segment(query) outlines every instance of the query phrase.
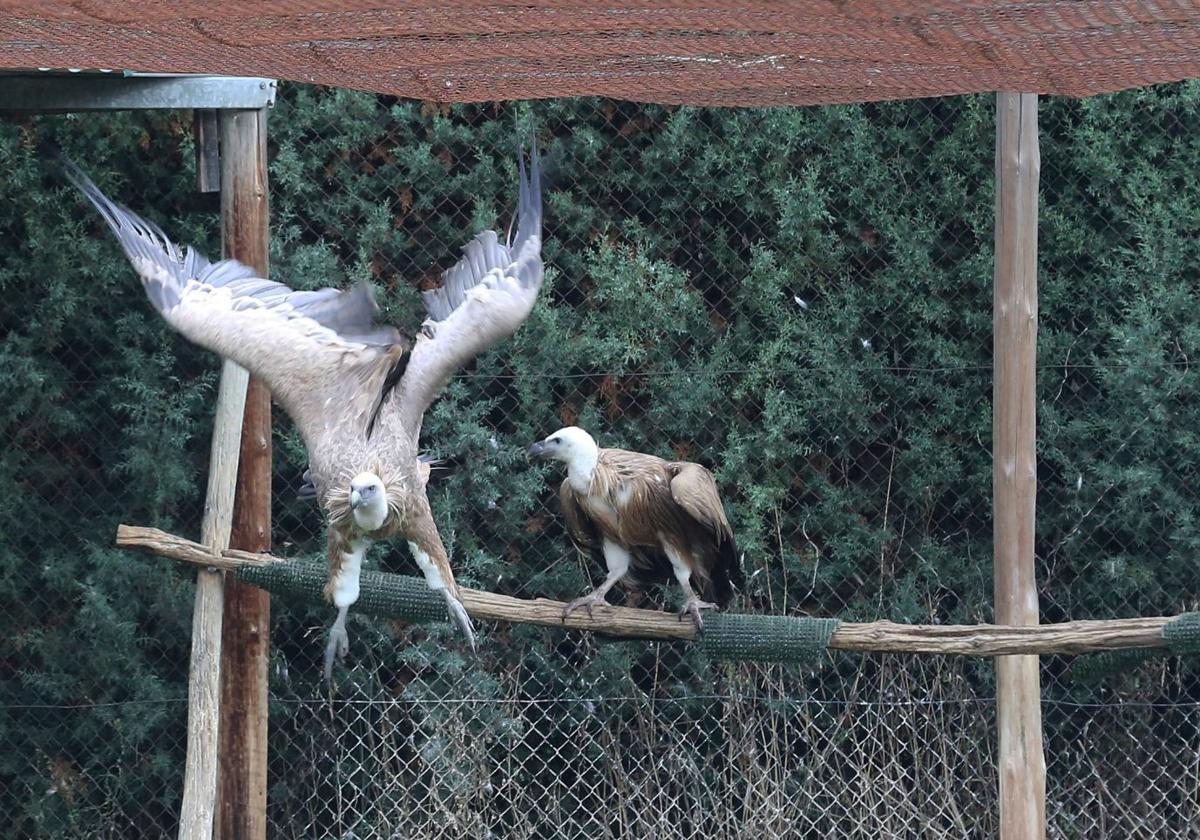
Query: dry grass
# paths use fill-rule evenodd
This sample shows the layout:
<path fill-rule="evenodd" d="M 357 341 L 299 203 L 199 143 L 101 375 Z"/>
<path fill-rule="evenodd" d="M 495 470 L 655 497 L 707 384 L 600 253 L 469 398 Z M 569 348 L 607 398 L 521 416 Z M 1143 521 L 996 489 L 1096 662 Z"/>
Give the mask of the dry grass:
<path fill-rule="evenodd" d="M 993 703 L 971 691 L 962 659 L 878 657 L 864 660 L 838 684 L 838 695 L 804 693 L 803 675 L 773 667 L 729 666 L 705 696 L 679 697 L 623 686 L 609 695 L 565 701 L 527 697 L 516 674 L 503 678 L 490 697 L 352 703 L 320 718 L 328 729 L 322 742 L 337 755 L 312 755 L 313 766 L 332 760 L 340 781 L 332 798 L 325 780 L 317 807 L 292 826 L 275 811 L 279 836 L 310 836 L 314 832 L 354 838 L 629 838 L 894 838 L 983 838 L 996 836 Z M 1065 747 L 1053 731 L 1047 734 L 1050 838 L 1200 838 L 1200 745 L 1195 707 L 1110 706 L 1055 708 L 1046 717 L 1091 736 Z"/>

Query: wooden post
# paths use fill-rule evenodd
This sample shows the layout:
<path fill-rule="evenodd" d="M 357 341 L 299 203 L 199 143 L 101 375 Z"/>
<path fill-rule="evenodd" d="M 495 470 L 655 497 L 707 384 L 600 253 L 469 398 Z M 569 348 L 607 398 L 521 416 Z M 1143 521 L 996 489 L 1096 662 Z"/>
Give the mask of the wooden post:
<path fill-rule="evenodd" d="M 1040 162 L 1037 129 L 1037 96 L 1032 94 L 999 93 L 997 97 L 994 328 L 994 418 L 993 422 L 994 570 L 995 623 L 1011 625 L 1037 625 L 1039 618 L 1034 566 L 1036 464 L 1037 212 Z M 996 659 L 1000 840 L 1042 840 L 1045 835 L 1045 769 L 1041 725 L 1039 659 L 1035 656 L 1007 656 Z"/>
<path fill-rule="evenodd" d="M 203 568 L 198 574 L 193 618 L 189 689 L 187 751 L 179 836 L 183 840 L 208 840 L 212 836 L 217 777 L 217 756 L 222 635 L 223 572 Z M 205 511 L 202 526 L 202 544 L 214 555 L 218 555 L 229 546 L 239 453 L 239 443 L 248 375 L 242 368 L 226 360 L 221 376 L 214 423 Z"/>
<path fill-rule="evenodd" d="M 221 840 L 266 840 L 268 668 L 270 612 L 269 593 L 231 577 L 226 578 L 221 666 L 221 690 L 216 835 Z M 268 199 L 266 161 L 266 109 L 256 110 L 221 110 L 218 116 L 223 252 L 268 276 Z M 232 532 L 229 545 L 236 549 L 258 552 L 270 549 L 271 515 L 271 412 L 269 392 L 260 381 L 250 378 L 246 393 Z"/>
<path fill-rule="evenodd" d="M 220 192 L 220 167 L 218 117 L 218 111 L 213 109 L 194 109 L 193 114 L 193 134 L 198 191 L 205 193 Z"/>

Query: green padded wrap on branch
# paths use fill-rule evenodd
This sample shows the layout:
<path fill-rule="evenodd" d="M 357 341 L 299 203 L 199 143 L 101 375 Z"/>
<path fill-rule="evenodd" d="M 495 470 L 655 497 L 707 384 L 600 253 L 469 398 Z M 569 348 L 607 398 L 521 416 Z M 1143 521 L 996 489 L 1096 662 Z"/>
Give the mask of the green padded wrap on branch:
<path fill-rule="evenodd" d="M 413 622 L 441 621 L 447 619 L 446 604 L 442 596 L 428 589 L 424 578 L 364 570 L 360 579 L 360 596 L 354 607 L 356 611 L 366 614 L 401 619 Z M 311 603 L 324 603 L 323 591 L 328 575 L 328 567 L 323 563 L 290 562 L 259 566 L 243 566 L 236 571 L 237 578 L 281 596 L 288 596 Z"/>
<path fill-rule="evenodd" d="M 704 629 L 698 641 L 699 648 L 712 658 L 736 661 L 797 662 L 811 661 L 827 648 L 830 638 L 841 623 L 838 619 L 717 613 L 704 616 Z"/>
<path fill-rule="evenodd" d="M 737 661 L 800 662 L 814 659 L 827 647 L 830 637 L 840 624 L 838 619 L 716 613 L 705 616 L 704 631 L 698 641 L 699 648 L 712 658 Z M 353 608 L 360 613 L 419 622 L 447 620 L 445 601 L 440 595 L 428 589 L 423 578 L 363 570 L 360 583 L 360 597 Z M 237 578 L 278 595 L 309 603 L 324 603 L 323 592 L 328 573 L 325 563 L 287 562 L 260 566 L 243 566 L 236 570 Z"/>
<path fill-rule="evenodd" d="M 1187 612 L 1168 622 L 1163 628 L 1162 635 L 1172 653 L 1179 654 L 1193 654 L 1200 653 L 1200 612 Z"/>

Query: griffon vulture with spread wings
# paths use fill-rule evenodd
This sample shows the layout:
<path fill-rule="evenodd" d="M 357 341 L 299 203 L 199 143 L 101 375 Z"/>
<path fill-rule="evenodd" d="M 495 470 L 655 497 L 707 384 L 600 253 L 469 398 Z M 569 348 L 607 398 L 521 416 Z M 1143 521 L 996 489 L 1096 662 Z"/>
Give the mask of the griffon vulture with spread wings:
<path fill-rule="evenodd" d="M 519 192 L 515 230 L 505 245 L 488 229 L 466 244 L 463 259 L 442 274 L 442 287 L 422 293 L 428 316 L 414 342 L 373 322 L 377 309 L 368 287 L 295 291 L 283 284 L 259 278 L 254 270 L 232 259 L 211 263 L 190 247 L 181 251 L 158 227 L 108 199 L 77 167 L 63 160 L 67 176 L 101 212 L 139 276 L 149 300 L 170 325 L 193 342 L 238 363 L 260 378 L 297 426 L 308 450 L 311 481 L 328 519 L 329 579 L 324 592 L 338 610 L 326 648 L 325 675 L 347 650 L 346 613 L 359 596 L 360 571 L 365 552 L 373 542 L 402 535 L 431 588 L 444 596 L 449 614 L 474 649 L 474 634 L 424 490 L 429 467 L 418 459 L 418 440 L 424 413 L 453 373 L 490 345 L 512 334 L 530 313 L 542 281 L 542 208 L 539 163 L 535 144 L 527 173 L 523 155 L 518 159 Z"/>

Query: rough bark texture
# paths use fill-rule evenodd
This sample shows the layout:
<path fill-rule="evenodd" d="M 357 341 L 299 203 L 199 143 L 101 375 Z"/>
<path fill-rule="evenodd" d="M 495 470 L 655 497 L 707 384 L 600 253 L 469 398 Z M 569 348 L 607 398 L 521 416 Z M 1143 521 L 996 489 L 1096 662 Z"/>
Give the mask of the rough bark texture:
<path fill-rule="evenodd" d="M 194 609 L 189 680 L 189 702 L 186 764 L 179 833 L 180 840 L 207 840 L 212 837 L 217 783 L 222 619 L 224 595 L 223 574 L 214 570 L 215 564 L 201 563 L 202 568 L 198 574 Z M 202 524 L 202 545 L 195 546 L 201 554 L 215 559 L 229 546 L 239 455 L 239 445 L 248 375 L 244 369 L 230 362 L 225 362 L 219 388 L 214 425 L 205 512 Z"/>
<path fill-rule="evenodd" d="M 903 625 L 885 621 L 858 624 L 843 623 L 832 636 L 829 648 L 862 652 L 891 652 L 989 656 L 1013 654 L 1075 654 L 1134 648 L 1164 648 L 1162 629 L 1172 616 L 1098 621 L 1082 621 L 1036 626 L 971 625 Z M 575 612 L 564 623 L 561 616 L 565 603 L 548 599 L 529 600 L 462 588 L 463 603 L 473 618 L 585 630 L 615 636 L 691 641 L 696 635 L 693 623 L 679 620 L 674 613 L 611 606 L 595 608 L 594 618 Z M 292 562 L 267 555 L 230 550 L 215 558 L 202 546 L 180 537 L 151 528 L 123 525 L 118 528 L 116 546 L 142 549 L 169 559 L 232 570 L 244 565 L 259 566 Z"/>
<path fill-rule="evenodd" d="M 995 621 L 1012 625 L 1036 625 L 1039 621 L 1037 588 L 1034 573 L 1034 543 L 1036 483 L 1036 448 L 1037 234 L 1039 159 L 1036 95 L 1003 93 L 997 95 L 994 332 L 993 499 Z M 1041 840 L 1045 834 L 1045 770 L 1041 726 L 1039 660 L 1031 655 L 997 659 L 997 713 L 1001 840 Z"/>
<path fill-rule="evenodd" d="M 222 840 L 266 840 L 268 667 L 270 614 L 270 594 L 230 576 L 226 579 L 223 627 L 217 804 L 217 836 Z M 266 159 L 266 111 L 221 111 L 218 117 L 221 154 L 221 194 L 223 249 L 225 257 L 233 257 L 257 269 L 264 278 L 268 275 L 268 201 Z M 271 528 L 271 395 L 262 383 L 251 378 L 247 387 L 230 547 L 252 551 L 269 551 Z"/>

